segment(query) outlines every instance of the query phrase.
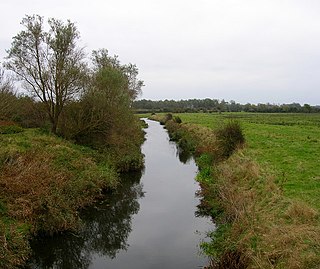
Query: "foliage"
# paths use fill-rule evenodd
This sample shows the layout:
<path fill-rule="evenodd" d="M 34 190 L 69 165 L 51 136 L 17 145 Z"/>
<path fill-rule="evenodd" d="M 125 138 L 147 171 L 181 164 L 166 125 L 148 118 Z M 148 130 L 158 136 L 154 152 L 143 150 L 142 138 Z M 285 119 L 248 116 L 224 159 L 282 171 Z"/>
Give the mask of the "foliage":
<path fill-rule="evenodd" d="M 141 92 L 141 88 L 145 85 L 143 81 L 137 78 L 138 74 L 138 69 L 136 65 L 130 63 L 125 65 L 121 64 L 117 56 L 109 56 L 107 49 L 101 49 L 99 50 L 94 50 L 92 54 L 92 59 L 94 67 L 94 71 L 97 71 L 105 69 L 114 69 L 119 71 L 122 75 L 126 85 L 127 91 L 131 100 L 134 101 Z"/>
<path fill-rule="evenodd" d="M 92 85 L 82 96 L 78 102 L 70 105 L 69 115 L 66 113 L 62 129 L 64 132 L 64 136 L 74 139 L 78 142 L 96 147 L 102 146 L 108 142 L 107 138 L 110 133 L 122 114 L 127 115 L 129 108 L 129 97 L 126 91 L 125 81 L 121 72 L 113 68 L 103 68 L 96 73 L 93 80 Z"/>
<path fill-rule="evenodd" d="M 23 132 L 23 128 L 20 127 L 16 125 L 4 125 L 6 126 L 1 125 L 1 122 L 0 125 L 0 134 L 13 134 Z"/>
<path fill-rule="evenodd" d="M 202 182 L 203 193 L 202 195 L 204 203 L 209 207 L 218 225 L 218 231 L 211 234 L 212 241 L 204 244 L 205 249 L 214 259 L 214 268 L 315 268 L 319 263 L 318 251 L 320 246 L 318 212 L 309 206 L 296 200 L 290 200 L 285 197 L 280 189 L 275 183 L 272 177 L 251 160 L 245 157 L 242 152 L 237 152 L 226 161 L 218 164 L 212 172 L 213 184 L 209 181 Z M 217 214 L 216 208 L 224 209 Z"/>
<path fill-rule="evenodd" d="M 24 127 L 40 127 L 46 125 L 47 119 L 44 107 L 42 103 L 36 101 L 28 96 L 18 95 L 14 92 L 13 88 L 0 87 L 0 120 L 11 121 L 15 122 L 20 125 Z M 0 79 L 0 86 L 1 84 L 1 77 Z"/>
<path fill-rule="evenodd" d="M 21 23 L 25 29 L 17 34 L 13 39 L 12 45 L 8 53 L 8 61 L 4 64 L 8 69 L 14 72 L 19 80 L 23 81 L 24 87 L 45 104 L 46 111 L 52 125 L 52 132 L 56 133 L 58 122 L 62 111 L 66 103 L 74 98 L 82 88 L 83 74 L 86 68 L 83 61 L 84 55 L 81 49 L 77 48 L 76 42 L 79 38 L 79 34 L 75 25 L 69 21 L 65 25 L 61 20 L 52 19 L 48 19 L 49 29 L 46 33 L 42 16 L 35 16 L 26 16 Z"/>
<path fill-rule="evenodd" d="M 198 99 L 178 100 L 180 101 L 172 100 L 163 100 L 155 101 L 142 99 L 134 102 L 134 107 L 138 113 L 157 112 L 171 112 L 175 113 L 190 112 L 241 112 L 249 112 L 272 113 L 311 113 L 320 112 L 320 106 L 311 106 L 308 104 L 300 105 L 299 103 L 283 104 L 280 105 L 276 104 L 269 104 L 271 103 L 263 104 L 260 103 L 256 105 L 248 103 L 244 104 L 237 103 L 232 100 L 228 102 L 224 100 L 211 99 L 207 98 L 205 99 Z"/>
<path fill-rule="evenodd" d="M 0 83 L 3 95 L 16 103 L 16 107 L 21 105 L 23 113 L 18 113 L 17 110 L 2 112 L 5 108 L 2 104 L 7 104 L 8 100 L 0 103 L 0 113 L 14 120 L 27 127 L 47 127 L 47 118 L 50 122 L 52 132 L 74 140 L 79 143 L 89 145 L 95 148 L 102 148 L 113 143 L 112 141 L 117 140 L 116 134 L 123 135 L 126 131 L 121 132 L 124 126 L 133 132 L 138 133 L 132 113 L 131 108 L 132 101 L 141 93 L 143 82 L 138 79 L 138 70 L 135 64 L 121 64 L 117 56 L 109 56 L 107 49 L 93 50 L 92 57 L 93 66 L 90 71 L 84 61 L 84 53 L 77 45 L 79 33 L 75 25 L 68 20 L 66 24 L 59 20 L 53 19 L 48 19 L 49 31 L 44 30 L 44 18 L 35 15 L 26 17 L 21 21 L 25 29 L 17 34 L 13 39 L 12 45 L 9 51 L 5 66 L 16 74 L 18 79 L 22 80 L 25 86 L 37 99 L 19 98 L 12 93 L 11 84 L 4 79 L 1 72 Z M 47 117 L 43 117 L 43 111 L 46 111 Z"/>
<path fill-rule="evenodd" d="M 106 150 L 113 153 L 116 166 L 121 170 L 139 169 L 142 165 L 140 146 L 143 140 L 143 136 L 138 119 L 133 114 L 131 108 L 132 99 L 136 93 L 137 89 L 131 88 L 126 67 L 121 66 L 117 59 L 107 56 L 106 52 L 103 51 L 99 53 L 95 51 L 94 55 L 96 64 L 94 68 L 95 72 L 92 74 L 90 87 L 85 91 L 77 102 L 71 103 L 66 108 L 61 124 L 62 135 L 77 142 L 75 143 L 86 145 L 104 151 Z"/>
<path fill-rule="evenodd" d="M 0 120 L 9 119 L 12 114 L 14 113 L 16 106 L 16 101 L 17 99 L 15 94 L 12 80 L 7 76 L 5 75 L 4 70 L 0 69 Z"/>
<path fill-rule="evenodd" d="M 180 117 L 176 116 L 175 115 L 173 119 L 174 121 L 175 122 L 179 124 L 183 122 L 182 121 Z"/>
<path fill-rule="evenodd" d="M 15 135 L 7 134 L 0 134 L 0 164 L 1 168 L 0 185 L 1 208 L 0 213 L 0 240 L 6 240 L 6 246 L 0 246 L 0 254 L 12 259 L 9 264 L 17 265 L 24 262 L 28 253 L 28 235 L 41 231 L 47 233 L 53 233 L 75 228 L 79 223 L 77 209 L 89 204 L 99 197 L 105 188 L 113 188 L 117 185 L 118 179 L 116 173 L 108 159 L 89 148 L 75 145 L 62 139 L 40 132 L 36 129 L 29 129 Z M 20 229 L 22 224 L 27 229 Z M 21 247 L 17 248 L 18 241 Z M 4 266 L 9 266 L 6 261 Z"/>
<path fill-rule="evenodd" d="M 21 232 L 18 224 L 9 223 L 4 223 L 0 217 L 0 267 L 3 268 L 12 269 L 16 268 L 20 265 L 23 265 L 29 257 L 30 247 L 26 235 Z"/>
<path fill-rule="evenodd" d="M 168 113 L 166 114 L 161 118 L 160 123 L 162 125 L 164 125 L 169 121 L 173 119 L 173 117 L 171 113 Z"/>
<path fill-rule="evenodd" d="M 281 114 L 234 113 L 216 114 L 204 113 L 186 114 L 178 114 L 182 119 L 184 123 L 193 124 L 209 128 L 214 131 L 223 122 L 227 123 L 231 120 L 235 120 L 240 121 L 246 140 L 245 154 L 249 156 L 274 175 L 277 183 L 283 190 L 285 196 L 303 201 L 315 208 L 320 209 L 319 183 L 318 176 L 320 173 L 320 167 L 317 161 L 320 155 L 320 118 L 319 114 Z"/>
<path fill-rule="evenodd" d="M 133 115 L 131 106 L 134 99 L 140 94 L 143 81 L 139 80 L 137 67 L 132 64 L 122 65 L 116 56 L 109 56 L 106 49 L 94 51 L 92 59 L 93 64 L 90 70 L 84 60 L 84 53 L 77 45 L 79 33 L 75 25 L 69 21 L 65 23 L 55 19 L 48 19 L 49 30 L 45 31 L 44 19 L 39 16 L 27 16 L 21 21 L 25 29 L 14 37 L 5 65 L 10 70 L 14 72 L 19 80 L 23 81 L 23 86 L 31 92 L 30 96 L 16 95 L 11 82 L 0 69 L 0 198 L 0 243 L 5 242 L 0 248 L 0 267 L 13 267 L 23 264 L 29 252 L 27 238 L 30 234 L 39 232 L 52 233 L 76 228 L 79 223 L 78 209 L 93 202 L 107 188 L 114 188 L 117 184 L 117 172 L 138 169 L 144 165 L 140 147 L 143 141 L 143 134 L 139 120 Z M 25 129 L 21 127 L 41 127 L 38 129 Z M 50 136 L 49 127 L 52 133 L 62 137 Z M 1 260 L 4 256 L 11 258 Z M 17 247 L 18 242 L 22 248 Z"/>
<path fill-rule="evenodd" d="M 216 135 L 221 152 L 221 156 L 227 158 L 239 147 L 244 144 L 245 141 L 241 126 L 239 122 L 235 121 L 230 121 L 221 128 L 217 130 L 216 131 Z"/>

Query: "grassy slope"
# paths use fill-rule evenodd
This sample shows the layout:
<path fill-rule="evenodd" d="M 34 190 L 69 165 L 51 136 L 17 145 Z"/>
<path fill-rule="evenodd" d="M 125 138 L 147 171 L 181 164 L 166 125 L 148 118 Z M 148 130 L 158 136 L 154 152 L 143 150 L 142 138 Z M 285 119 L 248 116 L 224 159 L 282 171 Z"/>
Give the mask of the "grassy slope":
<path fill-rule="evenodd" d="M 316 208 L 320 210 L 320 197 L 319 193 L 320 187 L 320 166 L 318 165 L 320 158 L 320 114 L 268 114 L 238 113 L 210 114 L 195 113 L 191 114 L 178 114 L 182 121 L 192 123 L 198 124 L 212 128 L 215 128 L 220 125 L 222 121 L 226 121 L 236 117 L 242 124 L 247 142 L 246 152 L 250 156 L 265 168 L 273 173 L 276 177 L 276 181 L 282 186 L 286 196 L 304 201 Z"/>
<path fill-rule="evenodd" d="M 199 209 L 205 214 L 209 213 L 215 220 L 217 224 L 217 230 L 211 234 L 212 241 L 203 244 L 203 249 L 214 260 L 214 268 L 318 268 L 320 259 L 319 214 L 314 208 L 319 208 L 316 203 L 318 190 L 310 191 L 316 182 L 317 161 L 308 156 L 313 148 L 312 143 L 317 144 L 318 115 L 285 115 L 241 114 L 178 114 L 183 121 L 190 123 L 176 124 L 169 122 L 165 125 L 173 137 L 180 143 L 185 140 L 198 155 L 197 162 L 200 169 L 197 179 L 202 187 L 202 202 Z M 247 138 L 247 146 L 243 149 L 236 151 L 229 159 L 213 164 L 214 157 L 219 150 L 219 141 L 216 136 L 217 132 L 211 130 L 224 128 L 222 122 L 228 120 L 231 116 L 240 118 Z M 297 164 L 302 162 L 306 159 L 313 160 L 309 167 L 313 171 L 295 170 Z M 311 207 L 296 200 L 306 201 Z M 304 190 L 303 196 L 299 190 Z M 301 155 L 301 146 L 304 150 Z M 298 176 L 296 171 L 301 171 Z M 256 163 L 257 159 L 260 165 Z"/>
<path fill-rule="evenodd" d="M 41 231 L 52 233 L 75 228 L 79 223 L 77 209 L 93 202 L 101 193 L 104 188 L 113 188 L 117 183 L 117 175 L 108 163 L 94 151 L 88 148 L 76 145 L 57 137 L 42 133 L 36 129 L 29 129 L 22 132 L 13 134 L 0 134 L 0 246 L 0 267 L 11 268 L 24 263 L 28 256 L 28 237 L 32 234 Z"/>

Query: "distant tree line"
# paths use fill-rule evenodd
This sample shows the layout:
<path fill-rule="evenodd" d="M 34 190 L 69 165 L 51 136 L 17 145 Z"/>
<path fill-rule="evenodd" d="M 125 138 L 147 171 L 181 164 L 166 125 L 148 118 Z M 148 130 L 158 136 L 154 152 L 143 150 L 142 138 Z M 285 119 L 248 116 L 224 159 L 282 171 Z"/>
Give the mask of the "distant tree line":
<path fill-rule="evenodd" d="M 212 99 L 206 98 L 208 99 L 198 99 L 178 100 L 180 101 L 172 100 L 165 100 L 155 101 L 143 99 L 134 101 L 133 106 L 138 113 L 151 112 L 174 112 L 178 113 L 187 112 L 248 112 L 271 113 L 320 113 L 320 106 L 312 106 L 308 104 L 302 105 L 298 103 L 284 104 L 249 104 L 251 103 L 243 104 L 237 103 L 233 100 L 228 102 L 224 100 Z"/>

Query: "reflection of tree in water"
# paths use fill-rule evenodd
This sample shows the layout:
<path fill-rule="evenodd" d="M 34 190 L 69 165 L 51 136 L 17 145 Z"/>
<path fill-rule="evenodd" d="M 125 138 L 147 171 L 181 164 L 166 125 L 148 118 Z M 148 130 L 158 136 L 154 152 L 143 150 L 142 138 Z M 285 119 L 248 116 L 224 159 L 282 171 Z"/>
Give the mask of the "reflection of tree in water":
<path fill-rule="evenodd" d="M 181 163 L 185 164 L 193 158 L 193 155 L 190 149 L 184 147 L 177 144 L 178 143 L 172 142 L 175 144 L 176 148 L 176 155 Z"/>
<path fill-rule="evenodd" d="M 211 189 L 207 189 L 206 187 L 201 186 L 201 182 L 200 185 L 201 189 L 196 192 L 196 196 L 199 200 L 195 214 L 196 217 L 208 217 L 214 222 L 216 222 L 216 218 L 217 218 L 223 213 L 220 208 L 220 207 L 217 203 L 215 207 L 213 207 L 212 203 L 208 202 L 213 200 L 211 199 L 214 199 L 215 191 Z"/>
<path fill-rule="evenodd" d="M 128 246 L 126 241 L 131 231 L 131 225 L 132 215 L 138 213 L 139 209 L 138 199 L 143 196 L 142 185 L 140 184 L 141 173 L 127 175 L 123 176 L 122 186 L 116 190 L 103 202 L 81 213 L 81 218 L 83 222 L 83 226 L 77 234 L 70 233 L 62 235 L 58 235 L 51 238 L 39 238 L 31 243 L 34 251 L 34 256 L 29 265 L 30 268 L 88 268 L 91 262 L 92 256 L 94 254 L 107 256 L 113 259 L 120 250 L 126 250 Z"/>

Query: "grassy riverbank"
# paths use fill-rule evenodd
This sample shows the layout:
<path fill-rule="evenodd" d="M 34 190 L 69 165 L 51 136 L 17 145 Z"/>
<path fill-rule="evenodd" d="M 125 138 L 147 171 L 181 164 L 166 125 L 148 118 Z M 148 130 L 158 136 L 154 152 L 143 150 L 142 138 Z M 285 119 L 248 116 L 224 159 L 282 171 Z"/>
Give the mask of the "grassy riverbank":
<path fill-rule="evenodd" d="M 186 123 L 193 123 L 213 129 L 216 129 L 219 125 L 232 119 L 236 119 L 240 121 L 247 141 L 245 152 L 246 156 L 250 157 L 270 172 L 269 173 L 274 175 L 277 185 L 283 189 L 285 196 L 303 201 L 320 211 L 320 177 L 320 167 L 318 163 L 320 159 L 320 114 L 270 114 L 248 113 L 225 113 L 221 114 L 215 113 L 211 114 L 209 113 L 189 114 L 176 114 Z"/>
<path fill-rule="evenodd" d="M 320 226 L 317 199 L 318 187 L 317 174 L 317 152 L 319 132 L 319 119 L 314 115 L 283 115 L 249 114 L 241 113 L 237 114 L 175 114 L 182 120 L 182 124 L 169 120 L 166 125 L 172 137 L 181 145 L 195 152 L 200 170 L 197 178 L 202 187 L 202 203 L 198 210 L 205 214 L 210 214 L 218 224 L 218 229 L 211 234 L 212 242 L 203 244 L 205 252 L 213 258 L 213 268 L 318 268 L 320 260 Z M 237 118 L 241 123 L 246 139 L 245 147 L 241 147 L 229 158 L 219 158 L 221 140 L 218 135 L 225 125 L 230 119 Z"/>
<path fill-rule="evenodd" d="M 45 133 L 39 129 L 25 129 L 15 126 L 0 126 L 0 187 L 0 268 L 14 268 L 25 263 L 30 253 L 28 240 L 31 236 L 40 232 L 52 234 L 58 232 L 75 229 L 81 222 L 78 216 L 77 210 L 92 203 L 101 196 L 104 190 L 115 188 L 119 183 L 117 172 L 120 168 L 129 169 L 131 165 L 135 169 L 143 164 L 140 149 L 118 149 L 100 152 L 84 146 L 76 145 L 64 139 Z"/>

